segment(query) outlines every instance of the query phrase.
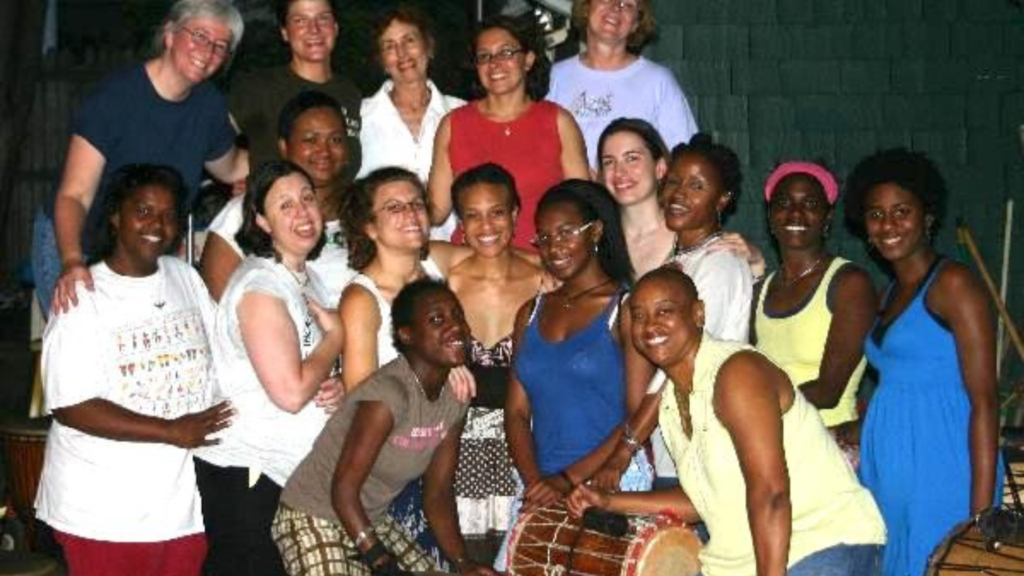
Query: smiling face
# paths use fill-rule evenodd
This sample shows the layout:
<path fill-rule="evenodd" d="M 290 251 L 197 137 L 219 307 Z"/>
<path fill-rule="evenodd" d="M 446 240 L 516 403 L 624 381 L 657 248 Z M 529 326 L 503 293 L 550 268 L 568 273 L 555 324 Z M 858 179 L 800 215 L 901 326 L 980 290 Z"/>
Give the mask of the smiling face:
<path fill-rule="evenodd" d="M 381 64 L 386 74 L 396 83 L 413 82 L 425 82 L 427 78 L 427 70 L 432 54 L 432 47 L 424 37 L 422 32 L 416 25 L 395 19 L 383 31 L 378 41 Z"/>
<path fill-rule="evenodd" d="M 679 156 L 671 163 L 661 191 L 661 200 L 667 228 L 675 232 L 690 232 L 698 236 L 709 234 L 717 230 L 719 226 L 719 214 L 727 207 L 730 200 L 730 194 L 724 189 L 720 173 L 716 166 L 702 154 L 687 152 Z"/>
<path fill-rule="evenodd" d="M 553 277 L 564 282 L 576 277 L 590 266 L 599 266 L 596 257 L 595 248 L 603 230 L 602 223 L 598 221 L 586 221 L 577 207 L 570 202 L 559 202 L 543 206 L 535 217 L 537 246 L 544 266 Z"/>
<path fill-rule="evenodd" d="M 198 84 L 214 75 L 227 60 L 228 52 L 232 39 L 230 28 L 218 20 L 210 18 L 192 18 L 180 26 L 167 28 L 164 33 L 165 57 L 170 59 L 171 65 L 180 75 L 193 85 Z"/>
<path fill-rule="evenodd" d="M 436 289 L 420 295 L 413 304 L 412 325 L 399 328 L 399 336 L 407 349 L 405 353 L 416 356 L 432 365 L 443 368 L 452 368 L 465 364 L 467 357 L 467 339 L 470 332 L 462 307 L 450 290 Z"/>
<path fill-rule="evenodd" d="M 600 158 L 600 179 L 611 192 L 617 203 L 623 206 L 635 205 L 656 197 L 658 184 L 666 173 L 668 168 L 664 159 L 655 160 L 641 137 L 631 131 L 620 131 L 605 138 Z"/>
<path fill-rule="evenodd" d="M 894 183 L 884 183 L 875 186 L 866 193 L 864 201 L 864 218 L 868 242 L 876 248 L 881 256 L 892 263 L 930 251 L 928 230 L 934 222 L 934 218 L 926 212 L 919 198 L 911 192 Z"/>
<path fill-rule="evenodd" d="M 704 304 L 696 298 L 695 291 L 688 290 L 680 283 L 669 277 L 655 275 L 644 279 L 637 284 L 628 301 L 632 324 L 632 339 L 637 350 L 660 368 L 668 367 L 680 361 L 694 344 L 700 340 L 704 321 Z"/>
<path fill-rule="evenodd" d="M 478 79 L 488 94 L 497 95 L 512 93 L 518 90 L 525 90 L 527 72 L 532 68 L 535 58 L 533 52 L 525 52 L 523 47 L 510 32 L 502 28 L 489 28 L 478 35 L 475 47 Z M 483 62 L 481 57 L 489 58 L 490 62 Z M 502 54 L 509 54 L 507 59 Z"/>
<path fill-rule="evenodd" d="M 587 21 L 587 40 L 598 39 L 611 44 L 625 44 L 629 36 L 639 26 L 639 0 L 591 0 Z"/>
<path fill-rule="evenodd" d="M 179 231 L 179 217 L 176 200 L 172 192 L 160 185 L 145 185 L 132 192 L 121 204 L 117 213 L 111 217 L 111 224 L 116 234 L 113 252 L 107 260 L 109 267 L 119 274 L 136 277 L 148 276 L 156 271 L 158 258 L 167 253 L 177 239 Z"/>
<path fill-rule="evenodd" d="M 374 219 L 367 225 L 366 234 L 380 247 L 388 247 L 406 251 L 419 251 L 426 244 L 429 227 L 429 222 L 426 201 L 420 189 L 407 181 L 399 180 L 385 183 L 378 187 L 374 195 L 373 206 Z"/>
<path fill-rule="evenodd" d="M 826 227 L 831 223 L 832 209 L 820 184 L 812 176 L 797 173 L 787 176 L 779 182 L 771 196 L 769 204 L 769 221 L 771 231 L 782 248 L 801 249 L 820 249 L 824 241 Z"/>
<path fill-rule="evenodd" d="M 493 183 L 481 182 L 470 187 L 459 195 L 461 222 L 466 243 L 477 253 L 486 256 L 493 257 L 504 253 L 509 247 L 513 237 L 517 212 L 512 205 L 510 192 L 502 186 Z"/>
<path fill-rule="evenodd" d="M 322 218 L 315 193 L 309 181 L 301 173 L 291 173 L 276 180 L 268 192 L 264 201 L 263 214 L 256 215 L 256 224 L 271 236 L 272 245 L 277 253 L 287 262 L 292 263 L 304 261 L 309 253 L 315 248 L 322 235 Z"/>
<path fill-rule="evenodd" d="M 338 36 L 339 28 L 329 3 L 325 0 L 295 0 L 289 5 L 285 25 L 281 30 L 282 38 L 289 45 L 293 60 L 305 63 L 329 63 Z"/>
<path fill-rule="evenodd" d="M 320 107 L 310 109 L 302 113 L 296 120 L 286 141 L 280 141 L 280 151 L 282 156 L 302 167 L 310 176 L 316 189 L 332 187 L 340 177 L 347 162 L 346 128 L 343 119 L 331 108 Z"/>

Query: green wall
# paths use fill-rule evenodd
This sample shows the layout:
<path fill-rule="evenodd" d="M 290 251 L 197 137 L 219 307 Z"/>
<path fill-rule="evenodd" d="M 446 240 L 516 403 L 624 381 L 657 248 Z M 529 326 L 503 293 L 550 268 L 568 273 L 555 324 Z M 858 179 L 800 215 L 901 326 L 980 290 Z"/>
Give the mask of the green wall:
<path fill-rule="evenodd" d="M 766 232 L 762 181 L 777 160 L 803 157 L 825 159 L 842 179 L 859 158 L 882 147 L 902 145 L 927 152 L 938 163 L 950 186 L 946 220 L 936 241 L 943 252 L 956 255 L 955 218 L 962 217 L 969 223 L 990 269 L 998 278 L 1003 238 L 1004 200 L 1012 197 L 1016 202 L 1009 303 L 1019 324 L 1024 325 L 1024 159 L 1017 128 L 1024 123 L 1024 11 L 1005 0 L 654 0 L 660 35 L 646 54 L 673 69 L 687 94 L 701 128 L 734 147 L 743 160 L 745 181 L 736 212 L 726 225 L 754 238 L 774 257 Z M 840 226 L 833 227 L 832 244 L 839 253 L 869 266 L 880 287 L 884 281 L 882 269 L 868 260 L 861 241 Z"/>

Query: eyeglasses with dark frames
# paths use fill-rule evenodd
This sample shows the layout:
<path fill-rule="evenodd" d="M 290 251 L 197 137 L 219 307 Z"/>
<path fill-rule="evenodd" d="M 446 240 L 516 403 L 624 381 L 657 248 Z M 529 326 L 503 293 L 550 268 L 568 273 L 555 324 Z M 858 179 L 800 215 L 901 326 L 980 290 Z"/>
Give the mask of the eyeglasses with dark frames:
<path fill-rule="evenodd" d="M 494 53 L 480 52 L 474 55 L 474 61 L 477 66 L 485 66 L 495 61 L 500 63 L 510 61 L 517 55 L 525 52 L 524 48 L 521 47 L 517 48 L 504 48 Z"/>

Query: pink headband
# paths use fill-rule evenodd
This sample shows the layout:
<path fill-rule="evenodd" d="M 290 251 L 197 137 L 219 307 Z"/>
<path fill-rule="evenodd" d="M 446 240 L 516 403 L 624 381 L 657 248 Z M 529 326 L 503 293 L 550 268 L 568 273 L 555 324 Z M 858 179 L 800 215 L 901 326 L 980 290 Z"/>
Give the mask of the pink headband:
<path fill-rule="evenodd" d="M 829 204 L 834 204 L 839 194 L 838 185 L 833 175 L 826 169 L 816 163 L 806 162 L 787 162 L 778 166 L 769 176 L 765 185 L 765 201 L 770 201 L 778 183 L 784 178 L 792 174 L 799 173 L 807 174 L 816 179 L 822 186 Z"/>

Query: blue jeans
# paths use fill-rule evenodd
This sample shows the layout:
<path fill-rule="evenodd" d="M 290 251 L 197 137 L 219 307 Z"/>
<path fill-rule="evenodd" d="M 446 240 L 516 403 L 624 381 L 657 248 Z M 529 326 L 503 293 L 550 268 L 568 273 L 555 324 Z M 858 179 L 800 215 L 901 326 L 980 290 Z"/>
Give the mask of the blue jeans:
<path fill-rule="evenodd" d="M 881 545 L 850 545 L 840 544 L 816 552 L 804 558 L 791 567 L 787 571 L 788 576 L 881 576 Z"/>
<path fill-rule="evenodd" d="M 33 222 L 33 240 L 31 254 L 31 260 L 37 298 L 40 302 L 43 318 L 47 317 L 51 306 L 55 286 L 62 269 L 56 243 L 53 221 L 39 208 L 36 213 Z"/>

